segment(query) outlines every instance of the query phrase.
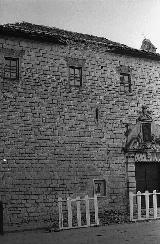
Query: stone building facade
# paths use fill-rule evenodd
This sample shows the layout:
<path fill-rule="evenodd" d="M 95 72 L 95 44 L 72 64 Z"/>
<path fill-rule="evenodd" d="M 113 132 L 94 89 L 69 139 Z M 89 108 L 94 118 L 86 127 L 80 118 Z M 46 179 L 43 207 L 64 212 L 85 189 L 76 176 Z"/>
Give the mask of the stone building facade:
<path fill-rule="evenodd" d="M 98 194 L 100 203 L 103 209 L 118 209 L 124 212 L 128 207 L 128 197 L 129 191 L 136 191 L 136 162 L 147 161 L 142 156 L 145 152 L 140 148 L 142 144 L 130 143 L 126 146 L 127 138 L 137 125 L 137 120 L 144 105 L 152 112 L 152 119 L 157 127 L 160 122 L 160 55 L 147 51 L 134 49 L 105 39 L 31 24 L 23 22 L 24 23 L 11 24 L 0 26 L 0 197 L 4 207 L 4 226 L 6 230 L 33 227 L 43 227 L 53 222 L 57 215 L 57 197 L 70 197 Z M 149 147 L 151 161 L 156 161 L 153 157 L 153 153 L 158 155 L 158 145 L 156 149 Z M 140 130 L 133 139 L 137 142 L 138 135 L 144 131 Z M 159 141 L 152 141 L 152 146 Z"/>

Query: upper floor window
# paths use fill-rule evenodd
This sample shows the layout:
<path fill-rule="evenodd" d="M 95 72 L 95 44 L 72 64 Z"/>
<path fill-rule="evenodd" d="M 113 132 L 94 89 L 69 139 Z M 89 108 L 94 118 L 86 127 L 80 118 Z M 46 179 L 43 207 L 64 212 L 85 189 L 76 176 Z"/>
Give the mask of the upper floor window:
<path fill-rule="evenodd" d="M 82 86 L 82 67 L 69 66 L 69 77 L 70 85 L 75 86 Z"/>
<path fill-rule="evenodd" d="M 17 58 L 5 57 L 4 72 L 4 78 L 11 79 L 19 79 L 19 59 Z"/>
<path fill-rule="evenodd" d="M 122 90 L 125 92 L 131 92 L 131 75 L 128 73 L 120 73 L 120 77 L 121 89 Z"/>

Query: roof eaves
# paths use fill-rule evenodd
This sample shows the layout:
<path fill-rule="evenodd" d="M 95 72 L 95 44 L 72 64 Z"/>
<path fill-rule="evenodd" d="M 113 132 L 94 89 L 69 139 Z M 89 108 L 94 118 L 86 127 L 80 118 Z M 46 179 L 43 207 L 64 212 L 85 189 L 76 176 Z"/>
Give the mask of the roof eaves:
<path fill-rule="evenodd" d="M 61 37 L 57 35 L 55 35 L 48 33 L 44 33 L 31 30 L 22 29 L 14 27 L 9 27 L 0 25 L 0 34 L 2 34 L 17 37 L 21 37 L 29 39 L 40 40 L 46 41 L 53 42 L 57 44 L 61 44 L 66 45 L 66 40 L 65 40 Z"/>
<path fill-rule="evenodd" d="M 160 60 L 160 54 L 156 53 L 154 53 L 142 50 L 132 48 L 128 47 L 119 46 L 111 45 L 113 46 L 106 51 L 108 51 L 114 53 L 116 53 L 124 55 L 132 56 L 141 58 L 145 58 L 155 60 Z"/>

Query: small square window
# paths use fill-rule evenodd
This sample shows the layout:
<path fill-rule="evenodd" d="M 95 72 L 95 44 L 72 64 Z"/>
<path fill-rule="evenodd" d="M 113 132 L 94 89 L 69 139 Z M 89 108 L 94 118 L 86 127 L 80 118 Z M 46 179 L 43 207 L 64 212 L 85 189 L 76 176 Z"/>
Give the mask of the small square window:
<path fill-rule="evenodd" d="M 82 86 L 82 67 L 78 67 L 70 66 L 69 69 L 69 77 L 70 85 L 75 86 Z"/>
<path fill-rule="evenodd" d="M 120 73 L 120 79 L 121 91 L 127 92 L 131 92 L 131 77 L 129 73 Z"/>
<path fill-rule="evenodd" d="M 13 58 L 7 57 L 5 58 L 4 71 L 4 78 L 11 79 L 19 79 L 19 59 L 17 58 Z"/>
<path fill-rule="evenodd" d="M 94 180 L 94 194 L 95 194 L 99 196 L 106 196 L 106 181 L 104 180 Z"/>

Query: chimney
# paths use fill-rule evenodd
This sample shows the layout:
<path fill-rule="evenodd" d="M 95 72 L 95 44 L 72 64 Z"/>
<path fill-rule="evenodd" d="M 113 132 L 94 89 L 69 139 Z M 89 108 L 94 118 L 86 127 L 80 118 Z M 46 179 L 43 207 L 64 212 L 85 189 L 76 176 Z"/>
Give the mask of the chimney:
<path fill-rule="evenodd" d="M 156 53 L 156 49 L 157 49 L 151 42 L 150 40 L 145 38 L 142 42 L 141 49 L 142 50 L 149 52 Z"/>

